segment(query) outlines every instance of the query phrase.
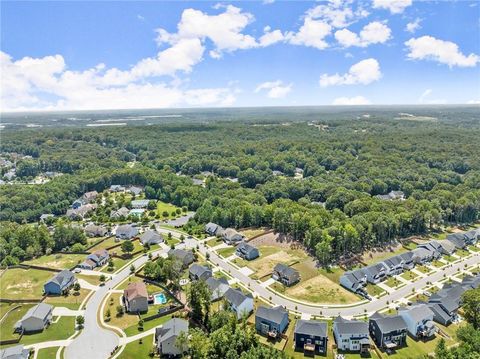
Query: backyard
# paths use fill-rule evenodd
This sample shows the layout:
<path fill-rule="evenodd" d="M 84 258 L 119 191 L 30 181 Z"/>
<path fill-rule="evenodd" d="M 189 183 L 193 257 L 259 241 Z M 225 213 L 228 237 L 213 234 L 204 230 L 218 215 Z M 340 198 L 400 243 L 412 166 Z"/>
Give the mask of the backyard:
<path fill-rule="evenodd" d="M 120 245 L 121 243 L 117 241 L 116 243 L 115 239 L 116 241 L 116 237 L 115 236 L 111 236 L 101 242 L 97 239 L 98 244 L 97 244 L 93 247 L 89 249 L 89 252 L 93 253 L 94 252 L 101 249 L 105 249 L 116 245 Z"/>
<path fill-rule="evenodd" d="M 182 215 L 183 212 L 177 213 L 177 209 L 182 209 L 174 205 L 167 203 L 159 201 L 157 201 L 157 214 L 163 219 L 173 219 L 177 217 L 178 216 Z M 168 216 L 164 216 L 164 212 L 168 212 Z M 173 216 L 172 213 L 175 212 Z"/>
<path fill-rule="evenodd" d="M 4 299 L 38 299 L 42 298 L 44 283 L 48 281 L 55 273 L 49 271 L 33 269 L 12 268 L 5 271 L 0 278 L 0 296 Z"/>
<path fill-rule="evenodd" d="M 62 254 L 58 253 L 56 254 L 46 255 L 35 259 L 23 262 L 24 264 L 28 264 L 40 266 L 49 268 L 62 269 L 69 269 L 80 263 L 85 259 L 85 255 L 81 254 Z"/>
<path fill-rule="evenodd" d="M 77 296 L 72 289 L 68 295 L 64 296 L 48 296 L 44 302 L 51 305 L 61 307 L 65 307 L 70 309 L 75 310 L 79 309 L 80 305 L 90 292 L 90 290 L 81 288 Z"/>
<path fill-rule="evenodd" d="M 41 332 L 33 334 L 25 334 L 22 338 L 20 342 L 25 345 L 41 342 L 48 341 L 61 340 L 66 339 L 73 335 L 75 331 L 75 316 L 63 316 L 65 317 L 60 317 L 56 323 L 53 323 Z M 57 320 L 54 316 L 53 321 Z"/>
<path fill-rule="evenodd" d="M 22 318 L 25 314 L 34 304 L 12 304 L 7 310 L 12 309 L 2 321 L 1 324 L 0 336 L 0 340 L 6 340 L 15 339 L 20 336 L 14 332 L 14 326 L 16 322 Z M 18 306 L 18 308 L 14 309 L 15 307 Z"/>

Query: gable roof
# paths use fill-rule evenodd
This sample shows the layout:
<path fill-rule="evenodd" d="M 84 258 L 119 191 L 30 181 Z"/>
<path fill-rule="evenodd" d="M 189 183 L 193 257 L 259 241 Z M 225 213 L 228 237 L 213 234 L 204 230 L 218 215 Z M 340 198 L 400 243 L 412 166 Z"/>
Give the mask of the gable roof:
<path fill-rule="evenodd" d="M 140 241 L 144 244 L 152 241 L 159 242 L 163 241 L 163 237 L 160 234 L 153 230 L 147 230 L 141 235 L 140 236 Z"/>
<path fill-rule="evenodd" d="M 148 298 L 148 294 L 145 283 L 141 282 L 135 282 L 133 283 L 129 283 L 127 287 L 124 291 L 124 297 L 129 301 L 136 298 Z"/>
<path fill-rule="evenodd" d="M 61 289 L 62 288 L 71 282 L 72 279 L 74 279 L 74 275 L 71 271 L 67 270 L 61 270 L 63 271 L 59 272 L 52 277 L 46 284 L 50 283 L 54 283 L 59 285 Z"/>
<path fill-rule="evenodd" d="M 239 306 L 246 300 L 250 298 L 241 291 L 241 290 L 233 288 L 230 288 L 226 291 L 225 296 L 226 299 L 232 306 L 237 307 Z"/>
<path fill-rule="evenodd" d="M 29 349 L 25 349 L 23 344 L 18 344 L 20 345 L 17 345 L 0 350 L 0 359 L 28 359 L 30 351 Z"/>
<path fill-rule="evenodd" d="M 124 235 L 128 237 L 132 237 L 138 234 L 138 229 L 130 224 L 125 224 L 117 227 L 116 231 L 116 235 Z"/>
<path fill-rule="evenodd" d="M 210 268 L 209 267 L 197 264 L 192 264 L 189 269 L 189 273 L 198 277 L 202 275 L 203 273 L 208 272 L 212 272 Z"/>
<path fill-rule="evenodd" d="M 53 309 L 53 306 L 48 304 L 42 303 L 37 304 L 37 305 L 30 308 L 20 321 L 23 321 L 29 318 L 35 318 L 43 320 L 50 314 Z"/>
<path fill-rule="evenodd" d="M 227 228 L 222 232 L 222 236 L 228 240 L 230 240 L 234 238 L 235 237 L 239 236 L 243 238 L 244 236 L 239 233 L 239 232 L 232 228 Z"/>
<path fill-rule="evenodd" d="M 222 286 L 228 286 L 228 282 L 226 278 L 221 278 L 217 279 L 213 277 L 209 277 L 206 281 L 206 283 L 212 293 L 214 293 Z"/>
<path fill-rule="evenodd" d="M 378 327 L 382 333 L 386 333 L 394 331 L 403 329 L 407 330 L 407 326 L 403 318 L 399 315 L 387 316 L 377 312 L 378 315 L 374 317 L 370 317 L 370 319 L 376 322 Z"/>
<path fill-rule="evenodd" d="M 193 261 L 194 259 L 193 253 L 191 251 L 187 251 L 182 249 L 174 248 L 176 249 L 170 249 L 168 252 L 168 256 L 171 256 L 176 258 L 180 260 L 184 263 L 186 262 L 184 261 Z"/>
<path fill-rule="evenodd" d="M 296 323 L 294 331 L 295 334 L 311 335 L 317 337 L 327 337 L 327 323 L 313 320 L 305 320 L 299 319 Z"/>
<path fill-rule="evenodd" d="M 299 272 L 293 268 L 290 267 L 282 263 L 275 264 L 274 271 L 279 273 L 280 275 L 288 278 L 292 278 L 299 277 Z"/>
<path fill-rule="evenodd" d="M 368 335 L 369 331 L 368 327 L 368 323 L 362 321 L 354 320 L 348 320 L 340 316 L 338 316 L 334 321 L 334 330 L 340 334 L 357 334 Z"/>
<path fill-rule="evenodd" d="M 182 332 L 188 332 L 189 326 L 188 321 L 180 318 L 172 318 L 172 319 L 163 324 L 163 326 L 155 328 L 155 336 L 160 343 L 174 336 L 178 336 Z"/>
<path fill-rule="evenodd" d="M 281 307 L 283 306 L 278 306 L 271 308 L 263 306 L 259 306 L 257 309 L 255 316 L 269 321 L 278 324 L 280 324 L 288 313 L 285 308 Z"/>
<path fill-rule="evenodd" d="M 237 246 L 237 250 L 242 251 L 247 254 L 248 253 L 257 250 L 257 248 L 245 242 L 242 242 Z"/>
<path fill-rule="evenodd" d="M 145 199 L 141 200 L 132 200 L 131 203 L 132 207 L 147 207 L 149 203 L 149 201 L 148 199 Z"/>
<path fill-rule="evenodd" d="M 401 308 L 399 309 L 399 313 L 408 315 L 412 320 L 416 322 L 420 322 L 429 318 L 429 317 L 434 315 L 434 314 L 427 305 L 422 303 L 411 307 Z"/>

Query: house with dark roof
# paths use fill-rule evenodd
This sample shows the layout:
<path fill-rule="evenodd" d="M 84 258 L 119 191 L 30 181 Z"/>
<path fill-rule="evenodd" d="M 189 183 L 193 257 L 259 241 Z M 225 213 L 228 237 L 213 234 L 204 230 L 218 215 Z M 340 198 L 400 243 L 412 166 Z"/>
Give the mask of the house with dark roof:
<path fill-rule="evenodd" d="M 278 306 L 271 308 L 263 306 L 259 306 L 256 311 L 255 316 L 255 325 L 256 331 L 262 335 L 272 338 L 276 338 L 280 336 L 286 329 L 289 323 L 288 313 L 286 309 L 281 306 Z"/>
<path fill-rule="evenodd" d="M 472 230 L 469 231 L 464 233 L 464 239 L 467 245 L 472 245 L 477 243 L 480 238 L 480 226 L 479 228 Z"/>
<path fill-rule="evenodd" d="M 314 320 L 306 320 L 298 319 L 294 329 L 294 346 L 296 351 L 302 351 L 309 354 L 325 354 L 327 351 L 328 336 L 327 323 Z"/>
<path fill-rule="evenodd" d="M 449 255 L 453 254 L 456 250 L 456 248 L 454 244 L 450 241 L 446 240 L 442 240 L 437 242 L 441 245 L 441 253 L 445 255 Z"/>
<path fill-rule="evenodd" d="M 185 320 L 180 318 L 172 318 L 161 326 L 155 329 L 155 337 L 157 349 L 161 356 L 180 356 L 188 350 L 188 347 L 180 348 L 177 339 L 182 333 L 188 334 L 189 327 L 189 323 Z"/>
<path fill-rule="evenodd" d="M 115 211 L 111 212 L 110 217 L 110 218 L 115 219 L 126 218 L 129 214 L 130 210 L 129 209 L 125 207 L 121 207 L 121 208 Z"/>
<path fill-rule="evenodd" d="M 258 248 L 255 247 L 245 242 L 242 242 L 237 246 L 236 251 L 236 255 L 243 259 L 247 260 L 251 260 L 255 259 L 259 257 L 259 253 Z"/>
<path fill-rule="evenodd" d="M 437 259 L 440 258 L 444 249 L 443 248 L 438 241 L 433 240 L 418 245 L 417 248 L 424 248 L 430 251 L 432 254 L 433 259 Z"/>
<path fill-rule="evenodd" d="M 387 269 L 385 265 L 381 262 L 380 263 L 374 264 L 369 266 L 362 269 L 366 276 L 367 276 L 367 281 L 370 283 L 374 283 L 372 284 L 378 283 L 386 279 L 387 277 Z"/>
<path fill-rule="evenodd" d="M 429 307 L 434 314 L 434 320 L 443 325 L 447 325 L 456 320 L 459 307 L 461 306 L 461 296 L 469 287 L 458 283 L 449 285 L 447 283 L 441 290 L 429 297 L 428 303 Z"/>
<path fill-rule="evenodd" d="M 295 284 L 300 281 L 300 274 L 297 270 L 279 262 L 275 266 L 272 273 L 272 278 L 277 281 L 278 281 L 286 286 L 291 286 Z"/>
<path fill-rule="evenodd" d="M 129 192 L 135 196 L 136 196 L 140 195 L 143 191 L 143 188 L 141 187 L 135 186 L 131 186 L 126 190 Z"/>
<path fill-rule="evenodd" d="M 101 237 L 105 236 L 108 232 L 108 229 L 104 226 L 92 224 L 90 224 L 85 227 L 85 234 L 90 237 Z"/>
<path fill-rule="evenodd" d="M 357 269 L 357 270 L 345 272 L 340 278 L 340 284 L 345 288 L 355 293 L 367 298 L 369 297 L 368 294 L 364 288 L 367 283 L 367 277 L 365 273 L 364 273 L 362 269 Z"/>
<path fill-rule="evenodd" d="M 131 239 L 137 236 L 139 232 L 138 228 L 133 226 L 132 224 L 125 224 L 123 225 L 119 225 L 116 230 L 115 234 L 116 238 L 124 240 L 129 239 Z"/>
<path fill-rule="evenodd" d="M 222 238 L 226 244 L 235 244 L 241 242 L 245 237 L 234 229 L 232 228 L 228 228 L 224 230 L 223 230 L 221 234 Z"/>
<path fill-rule="evenodd" d="M 206 283 L 211 293 L 211 300 L 214 301 L 218 300 L 224 297 L 225 294 L 230 287 L 226 278 L 221 278 L 217 279 L 213 277 L 209 277 L 206 281 Z"/>
<path fill-rule="evenodd" d="M 78 265 L 78 267 L 85 269 L 93 270 L 94 268 L 103 266 L 107 263 L 110 257 L 109 252 L 105 249 L 100 249 L 96 251 L 95 252 L 88 255 L 85 261 Z"/>
<path fill-rule="evenodd" d="M 404 262 L 402 258 L 398 255 L 386 259 L 382 262 L 383 264 L 386 268 L 386 274 L 390 276 L 397 275 L 403 273 L 404 269 Z"/>
<path fill-rule="evenodd" d="M 146 230 L 145 232 L 140 235 L 139 239 L 143 246 L 144 245 L 153 245 L 162 243 L 164 240 L 162 236 L 162 235 L 155 231 L 150 229 L 151 230 Z"/>
<path fill-rule="evenodd" d="M 413 260 L 415 264 L 418 264 L 422 265 L 427 263 L 430 262 L 436 258 L 438 258 L 439 254 L 423 247 L 417 247 L 411 251 L 413 255 Z"/>
<path fill-rule="evenodd" d="M 30 355 L 30 349 L 25 349 L 24 345 L 23 344 L 19 344 L 14 346 L 8 347 L 4 349 L 0 350 L 0 359 L 28 359 Z"/>
<path fill-rule="evenodd" d="M 57 273 L 48 281 L 44 285 L 44 294 L 49 295 L 53 294 L 56 295 L 60 295 L 66 292 L 75 284 L 76 280 L 75 276 L 71 271 L 67 270 L 63 270 Z"/>
<path fill-rule="evenodd" d="M 131 201 L 131 207 L 135 209 L 143 209 L 147 208 L 148 204 L 149 204 L 149 200 L 147 199 L 143 199 L 141 200 L 135 200 Z"/>
<path fill-rule="evenodd" d="M 247 316 L 252 312 L 254 308 L 253 304 L 254 302 L 253 298 L 250 294 L 246 295 L 239 289 L 229 288 L 225 293 L 224 297 L 229 307 L 236 315 L 238 320 Z"/>
<path fill-rule="evenodd" d="M 125 187 L 121 185 L 111 185 L 109 189 L 110 192 L 123 192 L 125 191 Z"/>
<path fill-rule="evenodd" d="M 433 311 L 429 308 L 427 304 L 422 303 L 409 307 L 403 307 L 398 310 L 398 314 L 402 317 L 407 325 L 407 329 L 409 334 L 415 339 L 425 338 L 429 338 L 435 335 L 437 328 L 433 322 L 434 316 Z"/>
<path fill-rule="evenodd" d="M 466 289 L 475 289 L 479 287 L 480 287 L 480 274 L 475 275 L 477 276 L 472 276 L 468 275 L 463 278 L 462 283 L 462 287 Z"/>
<path fill-rule="evenodd" d="M 369 331 L 371 336 L 379 348 L 384 349 L 394 349 L 406 345 L 407 329 L 407 325 L 402 317 L 398 315 L 388 316 L 377 312 L 369 318 Z"/>
<path fill-rule="evenodd" d="M 345 351 L 366 353 L 370 350 L 369 329 L 368 323 L 356 320 L 348 320 L 339 316 L 334 320 L 333 327 L 333 332 L 335 341 L 338 349 Z"/>
<path fill-rule="evenodd" d="M 141 282 L 134 282 L 128 284 L 127 288 L 123 291 L 123 299 L 125 307 L 127 312 L 133 313 L 137 313 L 144 312 L 148 311 L 148 294 L 147 289 L 145 283 Z"/>
<path fill-rule="evenodd" d="M 188 250 L 179 249 L 175 248 L 176 249 L 170 249 L 167 256 L 175 258 L 181 262 L 183 268 L 186 268 L 195 261 L 195 258 L 193 252 Z"/>
<path fill-rule="evenodd" d="M 463 233 L 454 233 L 456 234 L 451 234 L 447 236 L 446 240 L 451 242 L 457 249 L 464 249 L 467 245 L 466 241 L 465 240 L 465 234 Z"/>
<path fill-rule="evenodd" d="M 205 225 L 205 232 L 211 236 L 215 236 L 219 234 L 216 233 L 223 230 L 223 228 L 217 224 L 210 222 Z"/>
<path fill-rule="evenodd" d="M 212 271 L 209 267 L 197 264 L 192 264 L 189 269 L 189 278 L 193 281 L 202 280 L 206 280 L 211 277 L 212 277 Z"/>
<path fill-rule="evenodd" d="M 16 323 L 14 327 L 15 331 L 22 332 L 34 332 L 41 331 L 51 323 L 52 317 L 53 306 L 48 304 L 43 303 L 39 303 L 29 309 L 25 315 Z"/>

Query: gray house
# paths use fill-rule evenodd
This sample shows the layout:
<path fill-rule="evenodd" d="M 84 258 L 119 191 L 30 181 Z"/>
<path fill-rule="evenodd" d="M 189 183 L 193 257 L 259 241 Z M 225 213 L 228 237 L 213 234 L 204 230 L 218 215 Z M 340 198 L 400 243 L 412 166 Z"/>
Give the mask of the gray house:
<path fill-rule="evenodd" d="M 221 234 L 219 233 L 223 231 L 223 228 L 217 224 L 210 222 L 206 224 L 205 228 L 205 232 L 210 235 L 213 236 L 217 236 Z"/>
<path fill-rule="evenodd" d="M 418 247 L 411 251 L 413 254 L 413 260 L 415 264 L 425 264 L 432 261 L 434 259 L 438 257 L 436 252 L 435 252 L 423 247 Z"/>
<path fill-rule="evenodd" d="M 287 327 L 289 322 L 288 313 L 286 309 L 281 306 L 271 308 L 263 306 L 259 306 L 255 314 L 255 327 L 258 333 L 272 338 L 276 338 L 281 335 L 285 331 Z"/>
<path fill-rule="evenodd" d="M 136 313 L 144 312 L 148 311 L 148 294 L 145 283 L 141 282 L 137 282 L 133 283 L 130 283 L 124 291 L 123 298 L 126 309 L 127 312 Z"/>
<path fill-rule="evenodd" d="M 328 336 L 327 327 L 327 323 L 313 320 L 303 320 L 299 319 L 296 323 L 294 331 L 294 336 L 295 350 L 304 352 L 310 354 L 325 354 L 327 351 Z"/>
<path fill-rule="evenodd" d="M 214 301 L 218 300 L 224 297 L 225 294 L 230 287 L 229 287 L 227 279 L 223 278 L 215 279 L 217 278 L 211 277 L 206 280 L 206 283 L 209 289 L 212 294 L 211 296 L 211 300 Z"/>
<path fill-rule="evenodd" d="M 257 248 L 247 243 L 243 242 L 237 246 L 236 251 L 236 255 L 246 260 L 252 260 L 259 257 L 259 252 Z"/>
<path fill-rule="evenodd" d="M 447 236 L 446 240 L 451 242 L 457 249 L 462 249 L 466 247 L 467 245 L 466 240 L 465 242 L 465 237 L 464 233 L 454 233 L 456 234 L 451 234 Z"/>
<path fill-rule="evenodd" d="M 369 318 L 369 330 L 372 337 L 379 348 L 384 349 L 394 349 L 406 345 L 407 329 L 407 325 L 401 316 L 387 316 L 377 312 Z"/>
<path fill-rule="evenodd" d="M 101 237 L 105 236 L 108 232 L 107 228 L 104 226 L 97 225 L 93 224 L 90 224 L 85 227 L 85 232 L 87 236 L 92 237 Z"/>
<path fill-rule="evenodd" d="M 211 277 L 212 277 L 212 271 L 209 267 L 197 264 L 192 264 L 189 269 L 189 278 L 193 281 L 202 280 L 206 280 Z"/>
<path fill-rule="evenodd" d="M 114 219 L 125 218 L 129 215 L 130 210 L 129 209 L 125 207 L 121 207 L 121 208 L 115 211 L 111 212 L 110 217 L 110 218 Z"/>
<path fill-rule="evenodd" d="M 142 200 L 135 200 L 131 201 L 131 207 L 135 209 L 143 209 L 148 207 L 149 201 L 148 199 L 144 199 Z"/>
<path fill-rule="evenodd" d="M 447 285 L 447 284 L 439 291 L 431 296 L 428 301 L 429 307 L 434 314 L 433 320 L 443 325 L 447 325 L 456 320 L 458 310 L 461 304 L 461 296 L 469 288 L 460 284 Z"/>
<path fill-rule="evenodd" d="M 368 323 L 356 320 L 348 320 L 339 316 L 334 320 L 333 327 L 333 332 L 336 344 L 340 350 L 364 353 L 368 352 L 370 348 L 369 331 Z"/>
<path fill-rule="evenodd" d="M 181 262 L 183 267 L 185 268 L 187 267 L 195 261 L 195 258 L 192 252 L 190 251 L 185 250 L 181 249 L 170 249 L 167 256 L 175 258 Z"/>
<path fill-rule="evenodd" d="M 432 260 L 440 258 L 442 254 L 443 249 L 441 245 L 436 241 L 433 240 L 428 242 L 424 243 L 418 245 L 417 248 L 424 248 L 431 252 Z"/>
<path fill-rule="evenodd" d="M 235 244 L 241 242 L 245 237 L 234 229 L 232 228 L 228 228 L 224 230 L 223 230 L 221 235 L 223 240 L 228 244 Z"/>
<path fill-rule="evenodd" d="M 342 275 L 340 279 L 340 284 L 345 288 L 355 293 L 367 298 L 369 297 L 368 294 L 364 288 L 367 283 L 367 277 L 365 273 L 364 273 L 362 269 L 358 269 L 356 270 L 347 272 Z"/>
<path fill-rule="evenodd" d="M 450 241 L 446 240 L 441 240 L 443 241 L 438 241 L 442 249 L 441 250 L 442 254 L 449 255 L 453 254 L 455 252 L 456 248 L 454 244 Z"/>
<path fill-rule="evenodd" d="M 116 230 L 116 238 L 124 240 L 129 239 L 131 239 L 137 236 L 139 232 L 138 228 L 130 224 L 126 224 L 124 225 L 119 225 Z"/>
<path fill-rule="evenodd" d="M 298 282 L 300 279 L 300 273 L 296 270 L 284 264 L 280 263 L 278 263 L 274 268 L 272 274 L 272 278 L 277 281 L 278 281 L 286 286 L 291 286 Z"/>
<path fill-rule="evenodd" d="M 173 318 L 161 326 L 155 329 L 155 335 L 157 348 L 159 353 L 163 356 L 179 356 L 186 352 L 188 348 L 179 348 L 177 341 L 178 336 L 182 333 L 188 334 L 189 326 L 188 321 L 178 318 Z"/>
<path fill-rule="evenodd" d="M 391 257 L 383 261 L 383 263 L 386 268 L 386 274 L 390 276 L 397 275 L 403 273 L 404 269 L 404 262 L 403 260 L 399 255 Z"/>
<path fill-rule="evenodd" d="M 246 295 L 239 289 L 229 288 L 225 293 L 224 297 L 230 309 L 236 313 L 237 319 L 241 319 L 242 317 L 247 316 L 252 312 L 254 308 L 253 304 L 254 302 L 253 298 L 250 294 Z"/>
<path fill-rule="evenodd" d="M 25 315 L 16 323 L 14 327 L 16 331 L 22 332 L 32 332 L 41 331 L 51 323 L 52 317 L 53 306 L 43 303 L 41 303 L 36 305 L 29 309 Z"/>
<path fill-rule="evenodd" d="M 70 289 L 75 283 L 76 279 L 72 272 L 68 270 L 63 270 L 55 274 L 49 281 L 44 284 L 44 293 L 47 295 L 53 294 L 56 295 L 60 295 L 64 293 Z"/>
<path fill-rule="evenodd" d="M 403 266 L 404 270 L 408 270 L 412 269 L 415 265 L 414 259 L 414 255 L 412 251 L 410 251 L 397 255 L 402 259 L 403 263 Z"/>
<path fill-rule="evenodd" d="M 472 245 L 477 243 L 480 238 L 480 228 L 478 228 L 464 233 L 464 239 L 467 245 Z"/>
<path fill-rule="evenodd" d="M 383 263 L 377 263 L 364 268 L 363 267 L 363 271 L 367 277 L 367 281 L 370 283 L 374 283 L 374 284 L 382 281 L 386 279 L 387 275 L 387 269 Z"/>
<path fill-rule="evenodd" d="M 28 359 L 30 355 L 30 349 L 25 349 L 23 344 L 18 344 L 20 345 L 17 345 L 0 350 L 0 359 Z"/>
<path fill-rule="evenodd" d="M 85 261 L 78 265 L 80 268 L 92 270 L 97 267 L 100 267 L 107 263 L 110 257 L 109 252 L 105 249 L 99 249 L 93 253 L 88 255 Z"/>
<path fill-rule="evenodd" d="M 398 313 L 404 320 L 407 325 L 407 329 L 409 334 L 415 339 L 424 338 L 429 338 L 435 335 L 437 329 L 433 322 L 434 317 L 434 313 L 427 305 L 422 303 L 411 307 L 400 308 Z"/>
<path fill-rule="evenodd" d="M 153 230 L 148 230 L 141 234 L 139 238 L 140 242 L 144 245 L 148 244 L 149 245 L 153 245 L 162 243 L 164 240 L 162 236 L 160 234 Z"/>

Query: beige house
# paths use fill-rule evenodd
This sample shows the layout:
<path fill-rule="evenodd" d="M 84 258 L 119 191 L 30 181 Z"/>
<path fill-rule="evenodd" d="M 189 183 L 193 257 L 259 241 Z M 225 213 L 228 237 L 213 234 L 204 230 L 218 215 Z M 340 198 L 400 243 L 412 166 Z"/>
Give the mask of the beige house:
<path fill-rule="evenodd" d="M 123 297 L 125 306 L 127 312 L 137 313 L 138 312 L 144 312 L 148 311 L 148 294 L 145 283 L 141 282 L 137 282 L 135 283 L 130 283 L 124 291 Z"/>

